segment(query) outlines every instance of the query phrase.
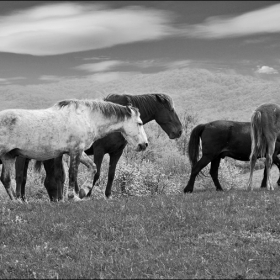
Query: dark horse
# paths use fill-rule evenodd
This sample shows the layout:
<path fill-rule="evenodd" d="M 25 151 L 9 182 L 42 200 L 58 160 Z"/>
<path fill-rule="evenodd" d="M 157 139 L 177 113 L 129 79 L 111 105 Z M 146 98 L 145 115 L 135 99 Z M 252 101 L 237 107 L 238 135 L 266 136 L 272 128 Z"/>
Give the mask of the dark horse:
<path fill-rule="evenodd" d="M 241 122 L 221 120 L 217 120 L 209 123 L 197 125 L 192 131 L 190 137 L 188 147 L 188 153 L 192 168 L 190 178 L 187 185 L 184 190 L 185 194 L 187 192 L 192 193 L 194 186 L 195 178 L 203 168 L 211 162 L 210 174 L 218 192 L 223 190 L 218 179 L 218 170 L 221 159 L 227 157 L 242 161 L 250 161 L 251 145 L 250 122 Z M 280 137 L 276 141 L 275 151 L 273 155 L 273 161 L 280 170 L 280 161 L 277 156 L 280 151 Z M 266 174 L 266 167 L 264 171 L 264 176 L 261 187 L 266 187 L 266 182 L 267 172 Z M 199 155 L 200 140 L 201 140 L 202 150 L 202 156 L 198 161 Z M 277 184 L 280 185 L 280 177 Z"/>
<path fill-rule="evenodd" d="M 247 189 L 252 188 L 252 180 L 253 172 L 256 161 L 259 156 L 266 157 L 265 166 L 267 171 L 266 184 L 268 190 L 275 190 L 271 182 L 271 176 L 270 172 L 272 164 L 274 161 L 274 156 L 277 152 L 277 148 L 278 136 L 280 132 L 280 106 L 276 104 L 270 103 L 260 105 L 252 114 L 251 121 L 251 127 L 252 143 L 250 159 L 250 175 Z"/>
<path fill-rule="evenodd" d="M 169 95 L 161 93 L 152 93 L 154 94 L 131 95 L 125 94 L 121 95 L 113 94 L 107 96 L 104 100 L 123 105 L 131 104 L 139 109 L 140 113 L 140 117 L 145 124 L 153 120 L 157 122 L 166 133 L 170 139 L 175 139 L 180 137 L 182 133 L 182 125 L 175 110 L 172 98 Z M 105 194 L 107 198 L 111 196 L 111 190 L 115 174 L 116 167 L 119 160 L 127 143 L 121 133 L 111 133 L 105 137 L 95 141 L 91 147 L 84 152 L 88 155 L 94 155 L 94 162 L 96 165 L 97 171 L 94 178 L 93 185 L 94 186 L 100 175 L 101 165 L 105 154 L 109 153 L 110 159 L 109 166 L 108 179 Z M 43 162 L 46 173 L 44 184 L 51 200 L 56 201 L 62 199 L 65 176 L 61 157 L 55 159 L 51 159 Z M 16 172 L 17 184 L 17 196 L 25 200 L 25 193 L 26 173 L 29 160 L 27 159 L 18 157 L 17 160 L 18 163 Z M 91 190 L 88 195 L 88 197 L 91 193 Z"/>

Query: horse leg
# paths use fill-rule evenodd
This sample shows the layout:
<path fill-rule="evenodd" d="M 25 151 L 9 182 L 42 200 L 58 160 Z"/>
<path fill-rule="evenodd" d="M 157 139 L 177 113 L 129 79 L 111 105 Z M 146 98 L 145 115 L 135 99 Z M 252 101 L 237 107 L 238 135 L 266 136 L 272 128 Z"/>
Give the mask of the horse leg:
<path fill-rule="evenodd" d="M 278 168 L 280 173 L 280 161 L 278 157 L 277 156 L 277 152 L 274 152 L 273 157 L 273 162 Z M 279 178 L 277 182 L 277 185 L 280 186 L 280 175 Z"/>
<path fill-rule="evenodd" d="M 254 153 L 251 155 L 250 162 L 250 175 L 247 187 L 248 190 L 250 187 L 251 191 L 253 189 L 252 182 L 254 168 L 257 160 L 257 156 L 256 153 Z"/>
<path fill-rule="evenodd" d="M 78 201 L 82 200 L 79 198 L 79 189 L 78 184 L 76 184 L 79 162 L 80 164 L 81 153 L 77 152 L 75 153 L 70 153 L 70 158 L 69 177 L 69 187 L 70 191 L 72 188 L 73 192 L 73 199 L 74 201 Z"/>
<path fill-rule="evenodd" d="M 27 173 L 29 162 L 30 160 L 26 158 L 18 156 L 16 159 L 15 163 L 15 167 L 16 171 L 15 170 L 16 178 L 16 195 L 17 199 L 21 198 L 24 201 L 26 201 L 25 193 L 25 189 L 27 177 Z"/>
<path fill-rule="evenodd" d="M 214 159 L 211 163 L 210 174 L 216 187 L 216 190 L 219 191 L 223 191 L 223 188 L 222 188 L 218 179 L 218 171 L 220 163 L 221 158 L 218 158 Z"/>
<path fill-rule="evenodd" d="M 265 164 L 264 172 L 263 173 L 263 177 L 261 185 L 261 188 L 266 188 L 267 174 L 267 169 Z M 279 179 L 280 181 L 280 178 Z"/>
<path fill-rule="evenodd" d="M 268 141 L 268 144 L 266 156 L 266 162 L 267 176 L 267 189 L 270 190 L 274 190 L 274 188 L 271 182 L 271 172 L 272 160 L 272 156 L 274 151 L 275 145 L 275 141 L 272 142 Z"/>
<path fill-rule="evenodd" d="M 105 193 L 105 195 L 108 199 L 111 195 L 111 190 L 115 174 L 116 167 L 119 160 L 123 152 L 123 148 L 115 153 L 110 154 L 110 162 L 109 166 L 108 179 L 106 188 Z"/>
<path fill-rule="evenodd" d="M 193 166 L 191 171 L 191 175 L 186 187 L 185 186 L 184 193 L 192 193 L 193 191 L 194 184 L 195 180 L 196 177 L 199 173 L 205 166 L 211 162 L 211 159 L 203 155 L 201 159 Z"/>
<path fill-rule="evenodd" d="M 81 156 L 80 161 L 82 163 L 90 169 L 90 174 L 91 172 L 92 177 L 89 182 L 93 182 L 95 174 L 96 174 L 97 170 L 95 163 L 88 157 L 84 151 Z M 90 186 L 86 186 L 87 182 L 87 180 L 82 186 L 79 192 L 79 197 L 82 198 L 88 195 L 89 192 L 92 191 L 93 187 L 92 183 L 91 184 Z"/>
<path fill-rule="evenodd" d="M 6 190 L 11 200 L 16 200 L 16 195 L 14 190 L 11 185 L 11 171 L 14 166 L 16 158 L 5 154 L 5 155 L 1 157 L 2 163 L 2 170 L 1 177 L 0 179 Z"/>
<path fill-rule="evenodd" d="M 65 175 L 64 164 L 63 166 L 62 156 L 55 159 L 55 178 L 57 189 L 57 197 L 58 201 L 63 200 L 64 200 L 64 194 L 63 196 L 64 189 Z"/>
<path fill-rule="evenodd" d="M 95 149 L 94 154 L 94 162 L 96 166 L 97 171 L 95 175 L 94 174 L 94 178 L 92 188 L 88 193 L 87 195 L 88 197 L 91 196 L 92 191 L 95 184 L 99 178 L 100 176 L 101 166 L 104 156 L 104 151 L 105 150 L 101 149 L 97 151 Z"/>
<path fill-rule="evenodd" d="M 65 178 L 65 174 L 63 165 L 62 160 L 62 156 L 59 157 L 54 159 L 47 160 L 43 162 L 46 173 L 46 177 L 44 183 L 46 189 L 48 193 L 50 200 L 55 202 L 61 200 L 63 200 L 63 189 Z"/>
<path fill-rule="evenodd" d="M 50 201 L 54 201 L 55 199 L 53 196 L 53 186 L 55 185 L 54 174 L 55 173 L 54 166 L 54 159 L 51 159 L 43 161 L 44 169 L 45 167 L 46 176 L 44 181 L 44 185 L 46 189 L 49 196 Z"/>

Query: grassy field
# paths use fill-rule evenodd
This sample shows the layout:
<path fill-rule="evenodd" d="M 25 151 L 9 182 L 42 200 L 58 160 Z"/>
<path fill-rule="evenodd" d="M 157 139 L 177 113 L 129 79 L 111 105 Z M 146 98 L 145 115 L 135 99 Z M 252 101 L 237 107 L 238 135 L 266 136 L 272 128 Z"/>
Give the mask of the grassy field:
<path fill-rule="evenodd" d="M 145 182 L 157 183 L 167 192 L 153 195 L 142 186 L 149 195 L 124 197 L 107 200 L 101 198 L 107 179 L 108 166 L 104 167 L 98 195 L 96 190 L 92 199 L 80 202 L 49 203 L 43 184 L 43 177 L 30 171 L 28 175 L 27 188 L 28 204 L 11 203 L 1 183 L 0 194 L 0 278 L 68 278 L 193 278 L 231 278 L 280 278 L 280 216 L 279 212 L 280 190 L 270 191 L 259 189 L 264 170 L 254 171 L 254 192 L 244 190 L 250 174 L 242 174 L 232 164 L 224 164 L 219 173 L 225 192 L 217 193 L 211 178 L 196 180 L 193 194 L 183 195 L 182 191 L 188 180 L 190 168 L 187 158 L 167 136 L 158 134 L 157 129 L 151 129 L 148 155 L 149 165 L 143 163 L 139 154 L 139 163 L 135 165 L 137 158 L 129 159 L 129 153 L 124 153 L 122 162 L 117 163 L 121 170 L 127 173 L 125 179 L 132 177 L 132 181 L 147 186 Z M 140 74 L 132 78 L 104 83 L 97 83 L 90 80 L 68 80 L 64 82 L 22 86 L 18 85 L 0 86 L 0 109 L 13 108 L 45 108 L 62 99 L 69 98 L 101 98 L 110 93 L 130 93 L 135 94 L 164 91 L 173 98 L 177 111 L 182 113 L 186 112 L 197 117 L 197 124 L 202 122 L 223 119 L 249 121 L 253 108 L 265 102 L 279 102 L 279 81 L 266 81 L 252 77 L 233 74 L 211 72 L 203 69 L 177 69 L 155 74 Z M 164 177 L 155 182 L 151 176 L 155 171 L 164 173 Z M 279 174 L 277 168 L 273 166 L 272 173 L 273 183 L 277 181 Z M 88 174 L 79 174 L 79 180 L 83 181 Z M 114 191 L 121 174 L 114 181 Z M 182 141 L 187 141 L 187 135 Z"/>
<path fill-rule="evenodd" d="M 7 201 L 1 203 L 0 214 L 0 278 L 150 278 L 234 278 L 238 279 L 251 278 L 280 278 L 280 262 L 280 191 L 255 190 L 233 189 L 220 193 L 211 188 L 203 191 L 196 189 L 193 194 L 163 195 L 140 197 L 133 197 L 109 200 L 92 198 L 89 200 L 77 203 L 50 203 L 43 200 L 32 201 L 27 204 L 20 204 Z"/>

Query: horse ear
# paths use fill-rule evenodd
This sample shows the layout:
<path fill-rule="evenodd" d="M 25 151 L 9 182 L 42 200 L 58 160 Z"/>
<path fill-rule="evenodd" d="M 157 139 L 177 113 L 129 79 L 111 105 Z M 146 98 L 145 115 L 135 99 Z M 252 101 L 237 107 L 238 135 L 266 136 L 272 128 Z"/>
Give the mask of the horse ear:
<path fill-rule="evenodd" d="M 162 103 L 165 103 L 166 101 L 166 100 L 162 94 L 156 94 L 156 99 Z"/>
<path fill-rule="evenodd" d="M 126 108 L 130 115 L 132 114 L 132 108 L 131 104 L 130 104 L 126 106 Z"/>
<path fill-rule="evenodd" d="M 132 99 L 128 96 L 126 96 L 126 101 L 128 106 L 132 107 L 133 106 L 131 100 Z"/>

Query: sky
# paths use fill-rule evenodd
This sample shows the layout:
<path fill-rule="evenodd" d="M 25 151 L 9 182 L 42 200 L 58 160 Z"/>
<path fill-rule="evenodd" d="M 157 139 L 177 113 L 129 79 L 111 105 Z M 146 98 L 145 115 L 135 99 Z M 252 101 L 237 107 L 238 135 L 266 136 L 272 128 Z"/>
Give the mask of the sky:
<path fill-rule="evenodd" d="M 0 1 L 0 85 L 21 85 L 51 83 L 69 79 L 87 78 L 102 82 L 140 73 L 153 73 L 183 68 L 201 68 L 217 71 L 255 76 L 260 78 L 279 77 L 280 69 L 280 2 L 276 1 L 68 1 Z"/>

